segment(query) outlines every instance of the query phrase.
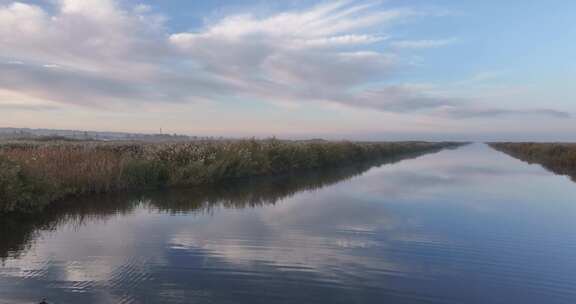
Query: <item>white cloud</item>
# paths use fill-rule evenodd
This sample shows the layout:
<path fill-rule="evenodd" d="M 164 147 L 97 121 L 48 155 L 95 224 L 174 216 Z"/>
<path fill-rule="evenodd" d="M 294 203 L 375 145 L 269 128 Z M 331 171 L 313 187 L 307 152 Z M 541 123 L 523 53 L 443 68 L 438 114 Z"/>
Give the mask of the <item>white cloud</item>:
<path fill-rule="evenodd" d="M 173 102 L 188 103 L 204 100 L 230 101 L 237 97 L 279 103 L 304 105 L 308 103 L 317 102 L 403 113 L 414 111 L 434 113 L 446 106 L 459 107 L 455 100 L 437 95 L 430 95 L 414 87 L 381 84 L 394 79 L 395 73 L 402 68 L 400 48 L 435 47 L 447 44 L 452 40 L 397 41 L 388 53 L 382 51 L 385 46 L 371 47 L 387 40 L 390 24 L 430 13 L 409 9 L 387 9 L 375 2 L 357 4 L 352 1 L 333 1 L 303 10 L 280 12 L 263 18 L 248 14 L 232 15 L 208 22 L 197 31 L 170 33 L 164 22 L 165 18 L 144 5 L 129 7 L 115 0 L 57 0 L 52 9 L 18 2 L 0 3 L 0 89 L 47 101 L 105 108 L 120 104 Z"/>
<path fill-rule="evenodd" d="M 442 113 L 451 117 L 462 119 L 463 118 L 492 118 L 496 117 L 525 115 L 532 116 L 546 116 L 556 118 L 565 119 L 573 117 L 570 113 L 549 109 L 537 109 L 519 110 L 496 108 L 486 108 L 464 107 L 447 107 L 441 110 Z"/>
<path fill-rule="evenodd" d="M 391 43 L 391 47 L 392 46 L 396 48 L 407 49 L 417 49 L 436 48 L 446 46 L 451 44 L 455 42 L 455 39 L 451 38 L 452 39 L 432 40 L 405 40 L 395 41 Z"/>
<path fill-rule="evenodd" d="M 163 44 L 157 42 L 162 40 L 164 34 L 161 30 L 161 18 L 153 15 L 139 14 L 134 11 L 122 10 L 112 1 L 61 0 L 57 5 L 55 14 L 51 15 L 41 7 L 33 5 L 16 2 L 0 7 L 0 40 L 2 44 L 0 51 L 0 57 L 26 62 L 34 62 L 46 64 L 56 64 L 76 69 L 104 72 L 121 72 L 128 68 L 132 70 L 137 68 L 136 62 L 142 67 L 153 65 L 160 52 L 158 50 Z"/>

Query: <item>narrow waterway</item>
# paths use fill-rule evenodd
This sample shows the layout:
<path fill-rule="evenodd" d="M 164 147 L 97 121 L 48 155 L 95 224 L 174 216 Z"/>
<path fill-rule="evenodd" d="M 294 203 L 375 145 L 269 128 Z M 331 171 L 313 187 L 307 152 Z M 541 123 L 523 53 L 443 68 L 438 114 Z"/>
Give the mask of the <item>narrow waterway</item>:
<path fill-rule="evenodd" d="M 0 303 L 37 303 L 44 297 L 51 303 L 422 303 L 576 303 L 576 184 L 566 177 L 555 175 L 536 165 L 528 165 L 479 143 L 459 148 L 373 167 L 362 165 L 311 174 L 260 179 L 217 188 L 103 196 L 62 204 L 36 218 L 1 218 L 0 226 Z"/>

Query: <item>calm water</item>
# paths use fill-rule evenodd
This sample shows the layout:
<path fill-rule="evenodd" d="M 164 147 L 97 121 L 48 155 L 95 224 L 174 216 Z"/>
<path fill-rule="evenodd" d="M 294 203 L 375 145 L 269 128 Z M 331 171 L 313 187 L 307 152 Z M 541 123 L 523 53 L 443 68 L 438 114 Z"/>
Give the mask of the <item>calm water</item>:
<path fill-rule="evenodd" d="M 257 180 L 222 188 L 100 197 L 59 206 L 38 219 L 0 219 L 0 303 L 34 303 L 45 297 L 54 303 L 576 303 L 576 185 L 567 178 L 550 173 L 538 166 L 528 165 L 482 145 L 472 145 L 372 168 L 363 165 L 296 177 L 290 176 Z"/>

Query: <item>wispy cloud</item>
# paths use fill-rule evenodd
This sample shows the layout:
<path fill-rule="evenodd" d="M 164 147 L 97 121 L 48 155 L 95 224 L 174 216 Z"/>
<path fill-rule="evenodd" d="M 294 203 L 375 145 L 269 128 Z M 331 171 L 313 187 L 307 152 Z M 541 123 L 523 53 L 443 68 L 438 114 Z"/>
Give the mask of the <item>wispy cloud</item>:
<path fill-rule="evenodd" d="M 451 117 L 462 119 L 463 118 L 492 118 L 523 115 L 521 116 L 545 116 L 563 119 L 567 119 L 572 117 L 572 113 L 549 109 L 539 109 L 517 110 L 494 108 L 472 108 L 461 107 L 459 108 L 449 108 L 444 110 L 444 113 Z"/>
<path fill-rule="evenodd" d="M 449 45 L 455 43 L 456 39 L 451 37 L 450 39 L 428 40 L 403 40 L 395 41 L 391 42 L 391 46 L 395 48 L 404 49 L 418 49 L 437 48 Z"/>
<path fill-rule="evenodd" d="M 263 17 L 249 14 L 231 15 L 208 21 L 199 30 L 171 33 L 165 23 L 166 18 L 147 6 L 126 6 L 114 0 L 58 0 L 49 8 L 17 2 L 0 2 L 0 70 L 0 89 L 6 90 L 53 102 L 105 108 L 120 104 L 177 102 L 192 103 L 203 100 L 216 100 L 228 102 L 239 96 L 265 101 L 306 105 L 310 103 L 333 103 L 381 111 L 405 113 L 416 112 L 435 114 L 449 107 L 453 117 L 498 116 L 509 114 L 539 114 L 557 117 L 565 117 L 551 110 L 468 110 L 466 103 L 438 95 L 432 95 L 413 87 L 389 84 L 403 67 L 402 63 L 403 50 L 439 47 L 452 43 L 455 39 L 435 40 L 408 40 L 391 42 L 392 49 L 385 44 L 391 35 L 389 26 L 401 21 L 435 14 L 410 8 L 389 9 L 376 2 L 333 1 L 299 10 L 280 12 Z"/>
<path fill-rule="evenodd" d="M 59 109 L 59 107 L 51 105 L 46 105 L 24 104 L 10 104 L 0 103 L 0 110 L 8 110 L 29 111 L 40 111 L 55 110 Z"/>

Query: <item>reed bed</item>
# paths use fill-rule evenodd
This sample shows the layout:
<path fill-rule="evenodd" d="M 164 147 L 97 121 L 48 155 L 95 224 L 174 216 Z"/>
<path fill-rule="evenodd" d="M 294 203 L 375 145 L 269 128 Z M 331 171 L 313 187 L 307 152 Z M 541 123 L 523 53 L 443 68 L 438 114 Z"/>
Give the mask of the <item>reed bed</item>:
<path fill-rule="evenodd" d="M 261 140 L 184 142 L 155 144 L 151 143 L 67 142 L 16 142 L 0 144 L 0 212 L 35 210 L 65 197 L 93 193 L 102 193 L 132 189 L 184 186 L 193 186 L 220 182 L 225 180 L 246 177 L 267 175 L 341 165 L 346 163 L 399 156 L 403 154 L 430 151 L 456 145 L 452 143 L 402 142 L 396 143 L 366 143 L 317 141 L 311 142 L 282 141 L 276 139 Z"/>
<path fill-rule="evenodd" d="M 541 165 L 551 171 L 556 173 L 570 176 L 576 181 L 576 143 L 491 143 L 490 145 L 494 148 L 509 155 L 529 163 L 536 163 Z"/>
<path fill-rule="evenodd" d="M 419 156 L 426 152 L 422 152 L 379 161 L 358 162 L 348 165 L 301 172 L 249 178 L 229 182 L 182 189 L 164 189 L 157 191 L 138 191 L 87 196 L 54 204 L 39 216 L 34 213 L 10 214 L 0 215 L 0 230 L 3 234 L 0 244 L 0 265 L 8 258 L 14 258 L 31 246 L 34 236 L 41 231 L 52 231 L 64 224 L 69 224 L 80 228 L 86 221 L 104 220 L 119 214 L 127 214 L 142 205 L 150 209 L 171 214 L 190 213 L 211 214 L 215 209 L 223 208 L 241 209 L 245 208 L 272 205 L 301 191 L 318 189 L 360 175 L 374 166 L 379 166 Z"/>

